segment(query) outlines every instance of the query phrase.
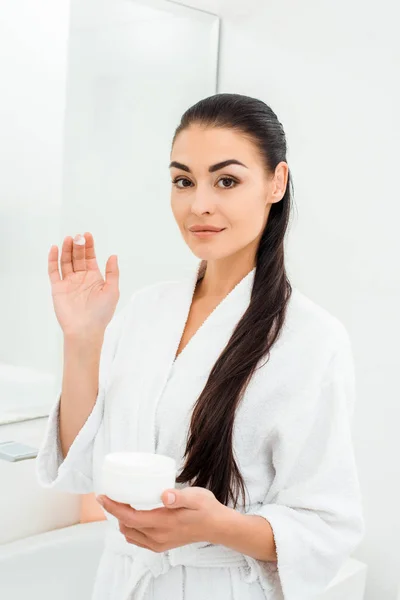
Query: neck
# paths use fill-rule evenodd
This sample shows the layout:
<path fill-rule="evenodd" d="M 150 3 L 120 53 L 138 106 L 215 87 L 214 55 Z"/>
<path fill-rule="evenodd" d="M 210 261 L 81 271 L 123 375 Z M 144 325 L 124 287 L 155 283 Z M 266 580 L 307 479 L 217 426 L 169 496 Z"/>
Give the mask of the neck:
<path fill-rule="evenodd" d="M 200 269 L 199 278 L 196 285 L 195 294 L 196 299 L 214 299 L 224 298 L 245 276 L 249 274 L 251 270 L 255 268 L 255 264 L 244 263 L 240 265 L 235 264 L 235 268 L 228 268 L 205 261 L 206 264 Z"/>

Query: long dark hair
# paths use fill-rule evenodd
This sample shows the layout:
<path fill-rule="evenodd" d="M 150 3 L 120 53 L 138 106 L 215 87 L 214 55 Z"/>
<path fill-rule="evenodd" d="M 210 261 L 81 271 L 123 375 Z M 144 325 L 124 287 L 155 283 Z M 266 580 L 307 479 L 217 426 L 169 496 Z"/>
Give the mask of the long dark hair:
<path fill-rule="evenodd" d="M 292 178 L 289 171 L 285 194 L 280 201 L 273 203 L 256 254 L 256 268 L 249 306 L 238 323 L 228 343 L 218 358 L 209 375 L 207 382 L 194 407 L 188 433 L 184 467 L 176 481 L 210 489 L 221 503 L 227 505 L 232 500 L 236 509 L 240 490 L 245 500 L 245 484 L 234 457 L 233 432 L 235 413 L 246 387 L 260 360 L 266 355 L 268 363 L 270 350 L 280 333 L 284 322 L 287 304 L 292 292 L 292 288 L 286 274 L 284 260 L 284 237 L 288 226 L 292 200 Z M 276 115 L 269 106 L 259 99 L 232 93 L 220 93 L 201 100 L 185 111 L 174 134 L 172 145 L 180 132 L 194 123 L 207 127 L 224 127 L 237 131 L 254 143 L 260 154 L 268 173 L 273 173 L 278 163 L 286 160 L 287 145 L 284 130 Z"/>

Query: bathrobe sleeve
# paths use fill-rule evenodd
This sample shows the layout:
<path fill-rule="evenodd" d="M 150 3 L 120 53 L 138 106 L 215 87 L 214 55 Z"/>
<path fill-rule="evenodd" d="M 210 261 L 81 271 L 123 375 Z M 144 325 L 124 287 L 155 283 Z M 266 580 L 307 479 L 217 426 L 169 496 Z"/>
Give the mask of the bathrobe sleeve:
<path fill-rule="evenodd" d="M 134 298 L 136 294 L 133 294 L 127 304 L 119 311 L 115 313 L 105 330 L 99 365 L 99 383 L 98 394 L 93 409 L 72 443 L 64 460 L 62 453 L 59 432 L 59 415 L 61 392 L 50 410 L 43 437 L 36 459 L 36 474 L 39 484 L 43 487 L 79 494 L 93 493 L 92 465 L 94 441 L 103 419 L 107 380 L 117 347 L 127 316 L 131 311 Z"/>
<path fill-rule="evenodd" d="M 346 331 L 335 346 L 320 385 L 308 393 L 312 399 L 304 405 L 301 401 L 290 406 L 287 417 L 276 435 L 276 441 L 273 452 L 273 461 L 278 485 L 268 504 L 264 504 L 254 513 L 266 518 L 272 527 L 276 547 L 277 561 L 260 562 L 261 569 L 269 581 L 274 580 L 279 589 L 279 598 L 285 600 L 311 600 L 319 595 L 332 580 L 364 536 L 364 526 L 362 502 L 352 442 L 351 426 L 356 394 L 353 358 L 350 341 Z"/>

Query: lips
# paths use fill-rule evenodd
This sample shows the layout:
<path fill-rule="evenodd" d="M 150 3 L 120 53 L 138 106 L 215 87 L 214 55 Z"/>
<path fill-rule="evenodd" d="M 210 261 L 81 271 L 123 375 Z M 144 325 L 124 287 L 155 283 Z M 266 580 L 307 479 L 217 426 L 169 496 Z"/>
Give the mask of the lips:
<path fill-rule="evenodd" d="M 200 232 L 204 231 L 217 232 L 221 231 L 225 228 L 204 227 L 198 226 L 194 226 L 189 228 L 189 230 L 193 232 Z"/>
<path fill-rule="evenodd" d="M 199 239 L 206 238 L 204 239 L 210 238 L 217 235 L 218 233 L 222 233 L 225 229 L 221 229 L 223 230 L 215 231 L 190 231 L 191 234 L 197 238 L 201 238 Z"/>

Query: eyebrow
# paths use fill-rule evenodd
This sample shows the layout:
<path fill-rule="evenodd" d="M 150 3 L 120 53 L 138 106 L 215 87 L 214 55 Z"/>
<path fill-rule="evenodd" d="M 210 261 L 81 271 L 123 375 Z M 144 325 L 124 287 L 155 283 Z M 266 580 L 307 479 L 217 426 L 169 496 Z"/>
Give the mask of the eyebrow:
<path fill-rule="evenodd" d="M 243 163 L 235 159 L 230 159 L 223 161 L 210 166 L 208 170 L 210 173 L 221 169 L 231 164 L 235 164 L 243 166 L 247 168 Z M 169 168 L 174 167 L 192 173 L 189 167 L 181 163 L 176 161 L 172 161 L 169 166 Z"/>

